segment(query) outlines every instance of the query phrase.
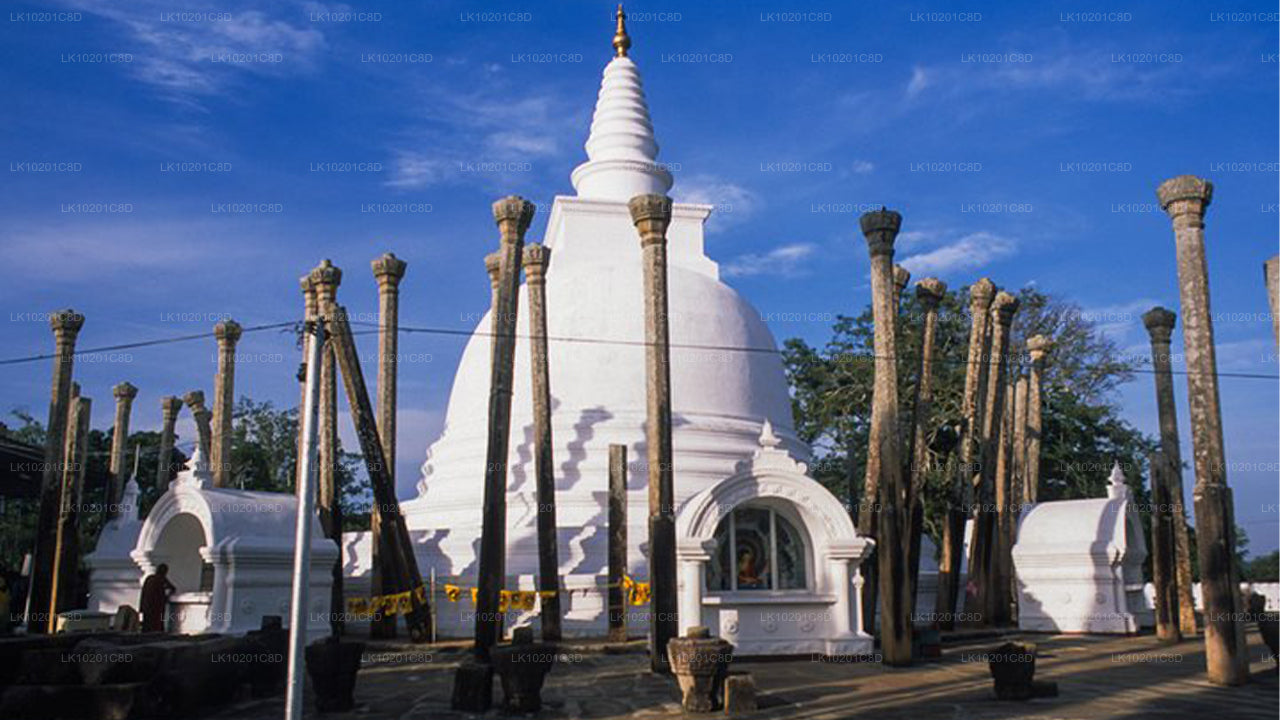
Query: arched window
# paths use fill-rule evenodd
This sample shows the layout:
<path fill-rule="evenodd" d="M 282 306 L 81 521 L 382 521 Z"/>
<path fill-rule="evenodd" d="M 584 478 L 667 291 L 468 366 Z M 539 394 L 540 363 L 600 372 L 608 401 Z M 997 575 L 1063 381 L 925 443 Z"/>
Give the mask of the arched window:
<path fill-rule="evenodd" d="M 708 566 L 707 581 L 708 591 L 802 590 L 808 587 L 807 556 L 802 535 L 787 517 L 770 507 L 748 505 L 735 509 L 720 522 L 715 533 L 716 555 Z"/>

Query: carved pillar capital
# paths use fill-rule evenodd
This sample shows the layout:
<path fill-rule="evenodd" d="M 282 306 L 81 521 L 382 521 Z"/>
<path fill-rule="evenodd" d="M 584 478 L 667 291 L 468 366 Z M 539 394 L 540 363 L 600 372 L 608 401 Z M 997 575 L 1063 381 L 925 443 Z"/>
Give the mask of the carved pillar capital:
<path fill-rule="evenodd" d="M 896 238 L 901 226 L 902 216 L 894 211 L 883 208 L 881 210 L 864 213 L 860 219 L 860 226 L 868 244 L 869 253 L 873 256 L 884 254 L 892 255 Z"/>
<path fill-rule="evenodd" d="M 502 242 L 507 243 L 513 243 L 521 240 L 530 225 L 536 211 L 533 203 L 521 197 L 512 195 L 505 197 L 493 203 L 492 208 L 494 219 L 499 228 Z"/>
<path fill-rule="evenodd" d="M 234 320 L 229 319 L 215 324 L 214 333 L 220 347 L 224 349 L 228 347 L 234 350 L 234 347 L 242 335 L 242 327 Z"/>
<path fill-rule="evenodd" d="M 392 253 L 388 252 L 375 259 L 371 263 L 371 268 L 381 292 L 393 292 L 397 290 L 400 282 L 404 277 L 407 267 L 407 262 L 397 257 Z"/>
<path fill-rule="evenodd" d="M 136 398 L 138 391 L 137 387 L 126 381 L 118 384 L 113 387 L 113 395 L 118 401 L 129 402 Z"/>
<path fill-rule="evenodd" d="M 927 310 L 936 309 L 944 297 L 947 290 L 946 283 L 936 278 L 924 278 L 917 282 L 916 287 L 916 294 L 917 298 Z"/>
<path fill-rule="evenodd" d="M 639 232 L 642 246 L 658 243 L 665 244 L 667 231 L 672 217 L 672 200 L 668 196 L 656 194 L 646 194 L 633 197 L 627 204 L 634 225 Z"/>
<path fill-rule="evenodd" d="M 1157 306 L 1142 315 L 1143 322 L 1149 334 L 1152 344 L 1170 345 L 1172 336 L 1172 332 L 1175 326 L 1177 315 L 1173 311 Z"/>
<path fill-rule="evenodd" d="M 522 260 L 526 278 L 529 283 L 545 283 L 545 276 L 551 254 L 551 250 L 542 244 L 531 244 L 524 247 Z"/>
<path fill-rule="evenodd" d="M 1212 199 L 1213 186 L 1210 181 L 1191 175 L 1182 175 L 1164 181 L 1157 189 L 1157 195 L 1161 206 L 1172 219 L 1176 225 L 1181 223 L 1202 228 L 1204 215 Z"/>

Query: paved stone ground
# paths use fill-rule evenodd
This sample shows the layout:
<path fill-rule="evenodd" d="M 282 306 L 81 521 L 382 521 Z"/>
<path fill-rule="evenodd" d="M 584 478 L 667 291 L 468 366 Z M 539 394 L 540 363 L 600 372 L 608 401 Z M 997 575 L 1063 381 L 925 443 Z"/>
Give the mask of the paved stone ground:
<path fill-rule="evenodd" d="M 761 695 L 761 710 L 744 717 L 765 719 L 828 720 L 858 717 L 905 720 L 1023 718 L 1042 720 L 1145 718 L 1221 720 L 1248 718 L 1274 720 L 1280 713 L 1276 664 L 1255 630 L 1249 634 L 1253 683 L 1241 688 L 1218 688 L 1205 681 L 1203 645 L 1197 639 L 1162 647 L 1153 636 L 1132 637 L 1008 635 L 1039 643 L 1036 678 L 1059 682 L 1060 696 L 1021 703 L 995 702 L 983 652 L 999 644 L 1003 639 L 953 639 L 946 644 L 944 657 L 904 669 L 887 668 L 876 663 L 845 664 L 797 659 L 735 663 L 733 669 L 751 671 Z M 633 643 L 621 649 L 589 644 L 565 646 L 562 663 L 548 677 L 541 718 L 594 718 L 683 719 L 674 680 L 651 675 L 641 643 Z M 459 719 L 477 716 L 451 712 L 449 702 L 453 672 L 466 647 L 456 643 L 424 647 L 371 643 L 357 686 L 357 708 L 350 713 L 325 715 L 333 720 L 398 720 Z M 223 720 L 277 720 L 283 716 L 283 699 L 236 705 L 213 717 Z M 495 702 L 502 696 L 495 681 Z M 315 717 L 308 698 L 308 717 Z M 496 710 L 487 717 L 502 717 Z"/>

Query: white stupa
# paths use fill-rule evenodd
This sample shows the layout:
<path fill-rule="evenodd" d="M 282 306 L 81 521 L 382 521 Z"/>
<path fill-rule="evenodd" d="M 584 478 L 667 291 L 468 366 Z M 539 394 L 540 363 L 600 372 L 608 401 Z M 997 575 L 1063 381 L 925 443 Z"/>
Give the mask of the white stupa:
<path fill-rule="evenodd" d="M 637 64 L 630 58 L 620 10 L 616 55 L 605 68 L 586 148 L 587 160 L 571 173 L 575 195 L 555 197 L 544 242 L 551 251 L 546 287 L 548 321 L 560 572 L 570 593 L 564 627 L 569 634 L 604 633 L 603 590 L 606 576 L 608 447 L 615 443 L 628 446 L 628 573 L 639 581 L 649 578 L 643 549 L 647 541 L 646 392 L 641 246 L 626 203 L 637 194 L 670 192 L 673 177 L 658 162 L 658 149 Z M 675 495 L 678 509 L 694 497 L 731 477 L 761 449 L 762 428 L 771 424 L 770 443 L 802 462 L 810 450 L 795 437 L 784 369 L 773 338 L 757 311 L 719 277 L 718 265 L 704 253 L 704 227 L 712 206 L 676 203 L 668 235 L 669 292 Z M 424 577 L 434 570 L 437 580 L 474 588 L 481 526 L 490 374 L 490 319 L 486 314 L 465 349 L 453 384 L 443 435 L 428 449 L 416 498 L 402 504 Z M 507 589 L 537 588 L 536 500 L 532 438 L 533 426 L 527 294 L 521 287 L 507 502 Z M 369 560 L 364 535 L 349 537 L 348 593 L 361 593 Z M 437 603 L 440 633 L 470 636 L 469 602 L 455 604 Z M 814 482 L 825 504 L 845 513 L 837 501 Z M 488 248 L 478 247 L 476 284 L 483 281 L 480 259 Z"/>

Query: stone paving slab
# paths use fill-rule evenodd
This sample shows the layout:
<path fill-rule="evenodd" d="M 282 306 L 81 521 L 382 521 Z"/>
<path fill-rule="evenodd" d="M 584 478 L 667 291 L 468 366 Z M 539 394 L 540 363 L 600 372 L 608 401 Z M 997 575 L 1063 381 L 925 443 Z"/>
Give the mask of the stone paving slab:
<path fill-rule="evenodd" d="M 1249 634 L 1252 683 L 1239 689 L 1211 686 L 1205 678 L 1203 645 L 1197 639 L 1162 647 L 1153 636 L 1128 637 L 1011 635 L 1038 644 L 1037 679 L 1059 682 L 1060 696 L 1021 703 L 997 702 L 993 697 L 984 652 L 1004 641 L 996 638 L 967 639 L 948 644 L 943 658 L 907 668 L 889 668 L 876 663 L 842 663 L 813 658 L 736 662 L 733 669 L 751 672 L 759 689 L 761 709 L 744 717 L 752 719 L 827 720 L 862 718 L 916 720 L 1022 718 L 1037 720 L 1108 720 L 1117 718 L 1274 719 L 1280 716 L 1276 665 L 1255 630 Z M 553 720 L 626 718 L 668 720 L 684 718 L 674 680 L 650 674 L 642 643 L 633 643 L 623 652 L 608 652 L 600 644 L 568 645 L 547 681 L 544 710 L 536 717 Z M 467 650 L 462 642 L 417 647 L 372 642 L 357 687 L 357 708 L 349 713 L 324 715 L 331 720 L 460 720 L 477 716 L 448 708 L 453 671 Z M 283 698 L 241 704 L 213 716 L 222 720 L 277 720 L 283 716 Z M 308 697 L 307 718 L 315 716 Z M 495 710 L 483 717 L 505 717 Z M 502 698 L 495 681 L 495 702 Z"/>

